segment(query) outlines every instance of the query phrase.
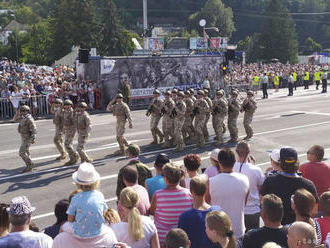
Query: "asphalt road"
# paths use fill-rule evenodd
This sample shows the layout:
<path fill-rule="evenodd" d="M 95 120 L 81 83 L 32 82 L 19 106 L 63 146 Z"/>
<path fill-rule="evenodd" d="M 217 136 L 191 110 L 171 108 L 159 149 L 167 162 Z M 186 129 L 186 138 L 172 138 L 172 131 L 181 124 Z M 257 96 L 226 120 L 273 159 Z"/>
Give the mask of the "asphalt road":
<path fill-rule="evenodd" d="M 17 132 L 17 124 L 0 124 L 0 201 L 9 203 L 11 198 L 20 195 L 26 195 L 37 209 L 34 214 L 34 221 L 42 228 L 54 223 L 53 209 L 56 202 L 61 199 L 66 198 L 75 188 L 72 182 L 71 175 L 76 170 L 78 165 L 63 167 L 64 162 L 57 162 L 54 158 L 58 155 L 53 143 L 54 127 L 51 120 L 37 121 L 38 134 L 36 143 L 31 147 L 31 155 L 36 165 L 34 172 L 23 174 L 19 172 L 25 167 L 18 155 L 20 138 Z M 269 152 L 273 149 L 288 146 L 295 147 L 300 155 L 300 161 L 306 161 L 305 153 L 312 144 L 319 144 L 324 146 L 326 150 L 326 157 L 330 157 L 330 98 L 328 94 L 321 94 L 313 89 L 306 91 L 299 88 L 293 97 L 287 97 L 287 90 L 269 94 L 271 98 L 264 100 L 260 99 L 260 91 L 258 98 L 258 108 L 253 121 L 255 136 L 251 141 L 252 153 L 256 158 L 258 166 L 265 170 L 269 165 Z M 123 157 L 113 157 L 113 152 L 118 149 L 115 136 L 115 118 L 110 114 L 92 115 L 92 132 L 88 144 L 88 154 L 95 159 L 94 164 L 101 175 L 101 189 L 110 207 L 115 207 L 115 193 L 117 174 L 120 168 L 127 163 L 127 159 Z M 193 146 L 188 146 L 182 153 L 176 153 L 171 149 L 162 149 L 160 145 L 148 145 L 151 141 L 151 135 L 149 129 L 149 120 L 145 115 L 145 110 L 132 112 L 134 129 L 127 129 L 126 135 L 130 143 L 137 143 L 142 148 L 141 160 L 151 167 L 156 155 L 161 152 L 167 152 L 173 161 L 181 162 L 184 155 L 191 153 L 199 153 L 203 159 L 203 167 L 208 167 L 209 152 L 217 146 L 213 142 L 214 133 L 210 120 L 209 131 L 211 135 L 206 147 L 202 149 L 197 149 Z M 239 116 L 239 135 L 242 139 L 245 135 L 242 120 L 243 115 Z M 225 136 L 229 140 L 227 132 Z"/>

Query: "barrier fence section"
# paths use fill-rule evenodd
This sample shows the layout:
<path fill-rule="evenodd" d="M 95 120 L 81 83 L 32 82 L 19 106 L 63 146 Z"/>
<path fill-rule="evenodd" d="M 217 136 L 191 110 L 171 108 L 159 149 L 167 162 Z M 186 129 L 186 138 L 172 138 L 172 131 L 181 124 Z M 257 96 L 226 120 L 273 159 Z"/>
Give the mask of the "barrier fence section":
<path fill-rule="evenodd" d="M 32 96 L 26 99 L 21 98 L 23 97 L 10 98 L 12 99 L 4 98 L 0 98 L 0 120 L 8 120 L 13 118 L 15 114 L 16 108 L 17 106 L 18 110 L 21 105 L 27 105 L 30 107 L 31 113 L 35 118 L 37 117 L 41 117 L 45 116 L 49 114 L 49 105 L 48 96 L 44 95 L 39 95 L 41 96 Z"/>

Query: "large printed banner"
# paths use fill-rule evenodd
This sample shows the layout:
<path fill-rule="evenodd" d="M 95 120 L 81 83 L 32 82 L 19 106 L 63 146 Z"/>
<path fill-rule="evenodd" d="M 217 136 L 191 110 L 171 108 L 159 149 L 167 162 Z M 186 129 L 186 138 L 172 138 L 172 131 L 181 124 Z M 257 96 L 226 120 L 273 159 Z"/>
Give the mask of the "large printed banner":
<path fill-rule="evenodd" d="M 111 73 L 111 72 L 113 69 L 115 65 L 115 60 L 107 59 L 102 59 L 100 63 L 100 71 L 101 75 L 107 74 Z"/>
<path fill-rule="evenodd" d="M 188 87 L 198 88 L 200 86 L 207 76 L 211 83 L 211 90 L 215 90 L 221 87 L 222 77 L 220 66 L 224 60 L 222 56 L 172 56 L 168 57 L 136 57 L 108 58 L 116 60 L 112 71 L 106 74 L 101 75 L 103 105 L 106 105 L 110 100 L 114 98 L 117 92 L 121 90 L 123 85 L 126 80 L 131 84 L 132 94 L 133 97 L 144 97 L 151 96 L 154 89 L 170 89 L 174 87 L 179 88 L 184 90 Z M 101 59 L 101 64 L 103 64 Z"/>
<path fill-rule="evenodd" d="M 193 50 L 197 50 L 195 49 L 199 50 L 206 49 L 208 48 L 208 44 L 207 40 L 203 39 L 205 38 L 199 37 L 195 37 L 197 38 L 190 38 L 190 49 Z"/>
<path fill-rule="evenodd" d="M 216 38 L 211 38 L 210 41 L 210 48 L 219 49 L 226 49 L 228 44 L 228 39 L 225 37 L 214 37 Z"/>
<path fill-rule="evenodd" d="M 162 38 L 148 38 L 148 46 L 149 50 L 164 50 L 164 39 Z"/>

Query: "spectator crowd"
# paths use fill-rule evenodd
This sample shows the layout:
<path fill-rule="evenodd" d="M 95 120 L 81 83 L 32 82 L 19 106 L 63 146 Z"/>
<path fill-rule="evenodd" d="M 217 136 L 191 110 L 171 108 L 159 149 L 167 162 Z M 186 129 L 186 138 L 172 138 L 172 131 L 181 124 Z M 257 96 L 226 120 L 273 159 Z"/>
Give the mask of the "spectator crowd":
<path fill-rule="evenodd" d="M 209 167 L 201 169 L 201 157 L 195 153 L 184 156 L 182 168 L 171 161 L 166 153 L 157 154 L 154 164 L 156 172 L 153 177 L 151 171 L 139 158 L 140 148 L 132 143 L 127 150 L 128 163 L 119 171 L 116 191 L 118 199 L 116 209 L 108 208 L 100 188 L 100 175 L 91 163 L 82 163 L 72 177 L 76 190 L 55 205 L 56 223 L 40 232 L 38 227 L 30 221 L 35 209 L 24 195 L 12 199 L 10 204 L 0 204 L 0 247 L 58 248 L 63 247 L 73 248 L 96 247 L 169 248 L 204 248 L 211 247 L 234 248 L 238 247 L 249 248 L 274 248 L 278 247 L 299 248 L 329 247 L 330 239 L 330 166 L 324 162 L 324 147 L 314 144 L 307 152 L 307 163 L 300 165 L 296 150 L 289 147 L 273 150 L 270 156 L 270 167 L 264 172 L 256 165 L 256 161 L 247 142 L 242 141 L 237 144 L 234 151 L 228 148 L 216 149 L 210 153 Z"/>
<path fill-rule="evenodd" d="M 92 81 L 78 80 L 74 69 L 67 66 L 56 66 L 54 67 L 29 65 L 12 62 L 4 58 L 0 60 L 0 105 L 0 117 L 12 117 L 21 104 L 28 104 L 36 117 L 39 114 L 46 115 L 50 105 L 55 98 L 59 98 L 63 100 L 69 99 L 75 104 L 81 101 L 88 103 L 90 109 L 100 109 L 100 96 L 101 92 L 97 83 Z"/>

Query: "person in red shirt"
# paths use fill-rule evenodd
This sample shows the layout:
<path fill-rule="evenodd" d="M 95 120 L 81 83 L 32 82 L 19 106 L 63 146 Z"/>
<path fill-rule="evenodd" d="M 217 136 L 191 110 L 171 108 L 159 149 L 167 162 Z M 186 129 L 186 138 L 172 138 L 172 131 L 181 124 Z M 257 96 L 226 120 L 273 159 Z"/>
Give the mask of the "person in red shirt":
<path fill-rule="evenodd" d="M 314 145 L 308 150 L 307 154 L 307 158 L 309 162 L 304 164 L 300 166 L 299 170 L 304 178 L 308 179 L 313 182 L 316 188 L 317 192 L 319 196 L 323 193 L 327 191 L 330 191 L 330 166 L 322 162 L 324 155 L 324 149 L 322 146 L 318 145 Z"/>
<path fill-rule="evenodd" d="M 315 221 L 318 226 L 319 224 L 319 230 L 321 230 L 322 240 L 322 244 L 324 244 L 326 238 L 328 233 L 330 233 L 330 191 L 323 193 L 320 198 L 320 202 L 321 208 L 322 217 L 320 218 L 316 218 Z"/>

